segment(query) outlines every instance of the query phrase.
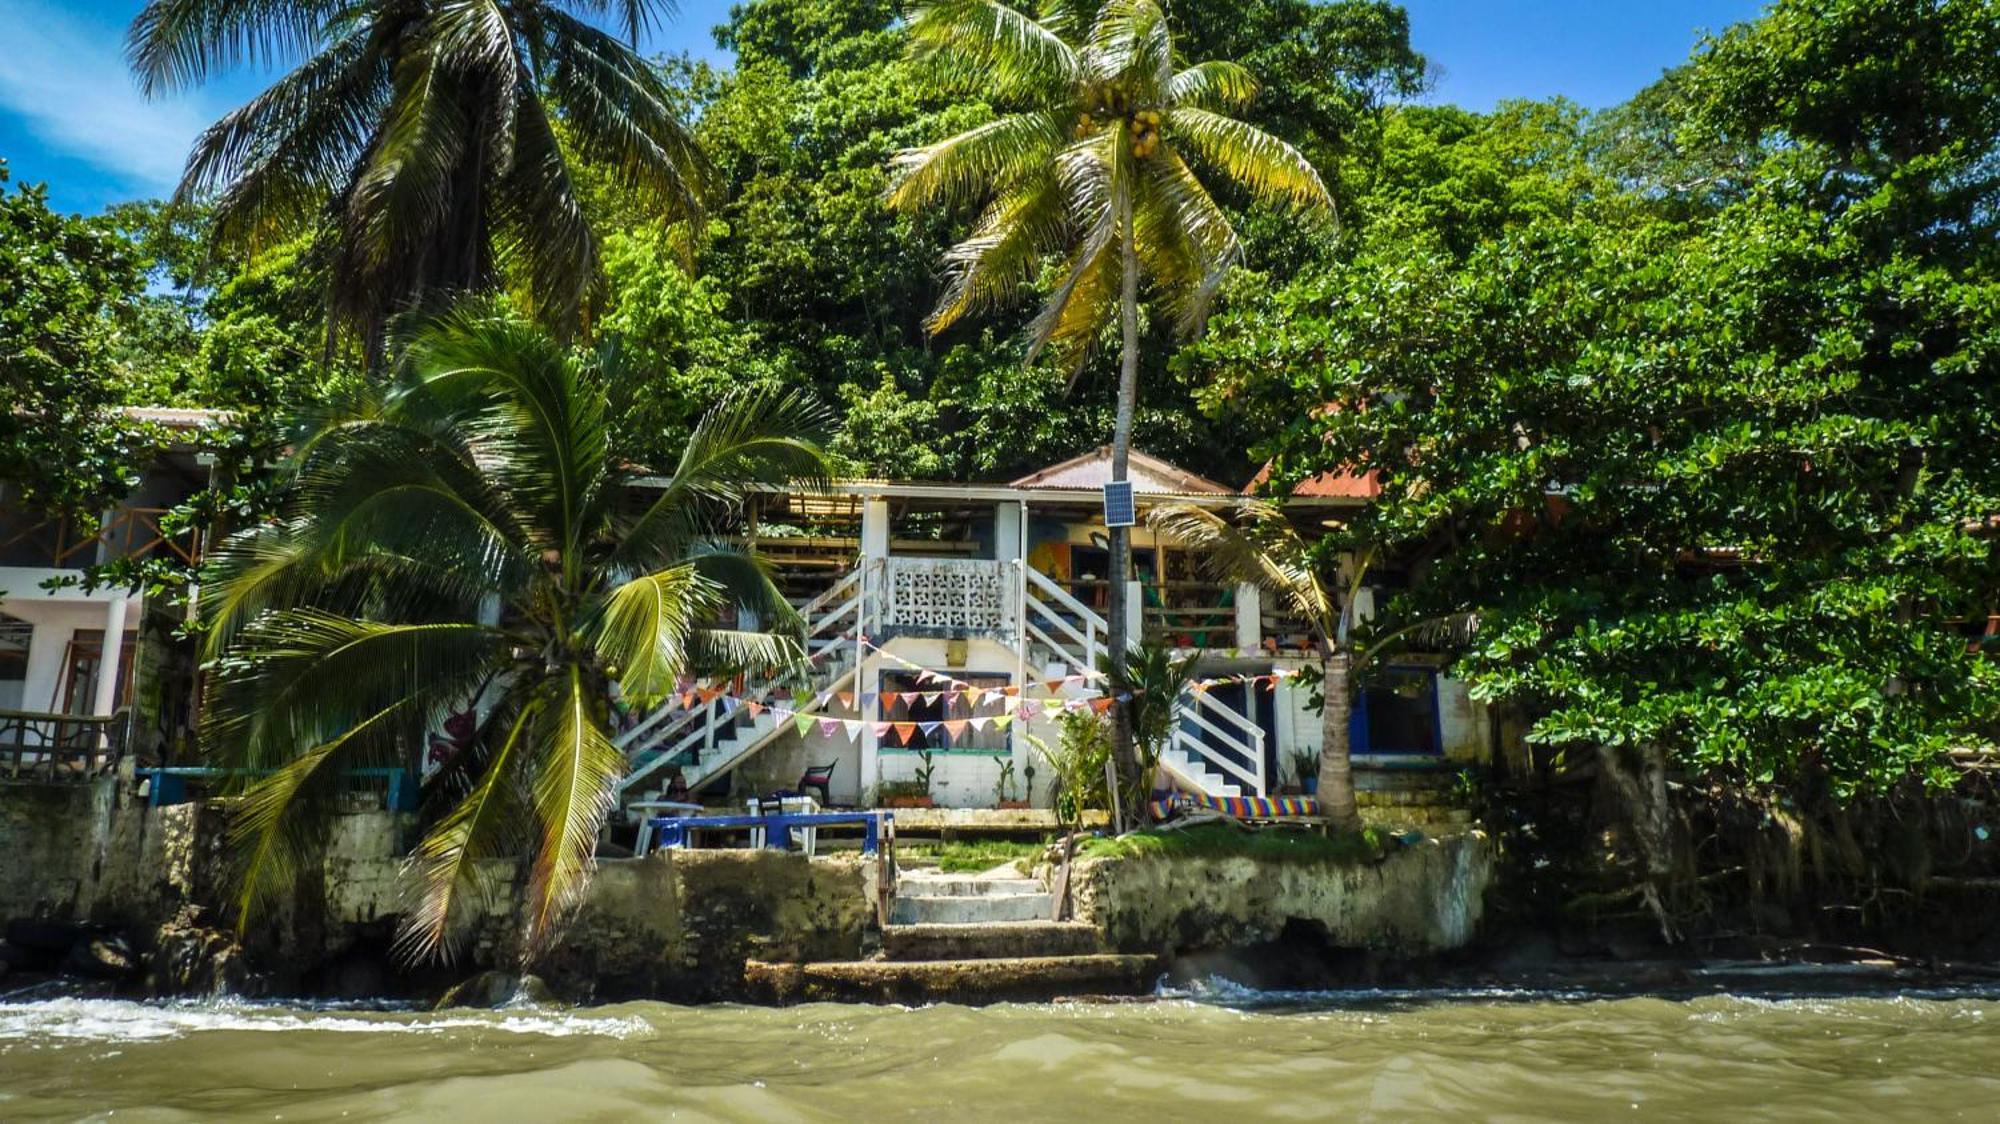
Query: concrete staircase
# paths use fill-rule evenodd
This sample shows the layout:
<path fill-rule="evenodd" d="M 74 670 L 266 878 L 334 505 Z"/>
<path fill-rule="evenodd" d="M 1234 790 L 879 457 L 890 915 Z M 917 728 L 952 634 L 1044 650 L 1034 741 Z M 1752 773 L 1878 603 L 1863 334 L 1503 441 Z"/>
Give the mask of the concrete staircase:
<path fill-rule="evenodd" d="M 920 868 L 901 872 L 881 955 L 873 960 L 786 965 L 751 962 L 745 970 L 752 985 L 778 1001 L 962 1002 L 1045 1001 L 1068 995 L 1141 995 L 1151 991 L 1159 967 L 1155 957 L 1104 952 L 1091 923 L 1052 921 L 1053 901 L 1042 883 L 1004 868 L 984 874 L 947 874 Z"/>

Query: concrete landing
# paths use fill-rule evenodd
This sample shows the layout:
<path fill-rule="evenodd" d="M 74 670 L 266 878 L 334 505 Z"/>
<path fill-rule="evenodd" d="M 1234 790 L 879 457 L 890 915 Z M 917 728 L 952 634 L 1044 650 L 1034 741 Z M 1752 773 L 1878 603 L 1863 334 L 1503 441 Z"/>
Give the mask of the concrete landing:
<path fill-rule="evenodd" d="M 1040 1002 L 1072 995 L 1141 995 L 1150 993 L 1160 966 L 1155 956 L 1093 954 L 956 960 L 824 962 L 793 964 L 749 960 L 745 965 L 745 981 L 758 998 L 775 1002 L 850 1001 L 916 1004 L 933 1002 L 984 1003 L 1007 1001 Z"/>
<path fill-rule="evenodd" d="M 1093 954 L 1100 950 L 1096 928 L 1087 922 L 1007 922 L 988 924 L 892 924 L 883 930 L 883 952 L 890 960 L 927 961 L 990 958 L 1025 958 Z"/>
<path fill-rule="evenodd" d="M 1037 887 L 1033 892 L 1005 893 L 982 895 L 951 895 L 931 896 L 898 894 L 891 917 L 894 924 L 992 924 L 1014 922 L 1045 921 L 1051 917 L 1053 908 L 1051 896 Z"/>

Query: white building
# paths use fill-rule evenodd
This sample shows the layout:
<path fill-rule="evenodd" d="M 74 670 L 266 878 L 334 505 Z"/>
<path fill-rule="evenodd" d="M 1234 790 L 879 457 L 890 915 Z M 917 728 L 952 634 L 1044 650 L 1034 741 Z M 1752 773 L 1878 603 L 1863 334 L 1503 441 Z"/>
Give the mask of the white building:
<path fill-rule="evenodd" d="M 1091 676 L 1105 650 L 1108 554 L 1100 488 L 1109 477 L 1109 450 L 1101 449 L 1004 485 L 843 481 L 828 495 L 766 494 L 752 510 L 748 536 L 769 559 L 806 618 L 813 663 L 810 675 L 704 684 L 656 711 L 634 717 L 619 739 L 633 762 L 626 798 L 657 798 L 676 770 L 695 792 L 755 794 L 793 788 L 809 768 L 832 766 L 827 789 L 836 804 L 871 804 L 930 770 L 929 798 L 942 807 L 992 807 L 1008 796 L 1047 804 L 1049 771 L 1027 736 L 1056 741 L 1054 711 L 1101 693 Z M 1142 519 L 1134 531 L 1130 633 L 1199 656 L 1198 673 L 1223 682 L 1181 698 L 1164 772 L 1176 785 L 1227 795 L 1270 795 L 1295 782 L 1294 758 L 1318 755 L 1322 728 L 1308 691 L 1268 679 L 1318 662 L 1305 630 L 1267 607 L 1255 587 L 1206 583 L 1189 552 L 1143 525 L 1146 507 L 1165 501 L 1227 506 L 1241 497 L 1233 490 L 1136 451 L 1129 467 Z M 1352 732 L 1358 769 L 1437 768 L 1486 758 L 1490 734 L 1484 709 L 1422 657 L 1411 657 L 1375 675 L 1363 691 Z M 1321 520 L 1368 500 L 1363 494 L 1300 496 L 1289 502 L 1301 519 Z M 1024 781 L 1032 765 L 1042 777 L 1029 792 Z"/>

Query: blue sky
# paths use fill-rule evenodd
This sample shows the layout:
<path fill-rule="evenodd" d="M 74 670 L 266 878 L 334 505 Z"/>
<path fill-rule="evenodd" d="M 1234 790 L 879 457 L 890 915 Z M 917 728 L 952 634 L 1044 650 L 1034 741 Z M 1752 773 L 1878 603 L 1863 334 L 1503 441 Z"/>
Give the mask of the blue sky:
<path fill-rule="evenodd" d="M 262 74 L 234 74 L 198 91 L 150 102 L 138 92 L 122 62 L 123 30 L 142 0 L 0 0 L 0 152 L 16 181 L 47 181 L 56 207 L 93 214 L 109 202 L 170 192 L 193 134 L 257 89 Z M 1442 69 L 1432 100 L 1486 109 L 1502 98 L 1564 95 L 1592 108 L 1617 104 L 1687 55 L 1701 33 L 1755 16 L 1763 0 L 1407 0 L 1414 43 Z M 708 29 L 725 19 L 731 0 L 683 0 L 679 19 L 653 36 L 649 50 L 719 56 Z"/>

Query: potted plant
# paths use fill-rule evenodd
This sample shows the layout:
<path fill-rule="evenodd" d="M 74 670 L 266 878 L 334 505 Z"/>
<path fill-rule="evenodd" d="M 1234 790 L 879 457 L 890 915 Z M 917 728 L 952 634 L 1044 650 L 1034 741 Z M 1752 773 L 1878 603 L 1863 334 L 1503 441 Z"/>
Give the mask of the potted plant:
<path fill-rule="evenodd" d="M 1301 791 L 1308 796 L 1317 795 L 1320 763 L 1318 754 L 1304 751 L 1291 754 L 1295 774 Z"/>
<path fill-rule="evenodd" d="M 1000 774 L 996 786 L 996 807 L 1005 810 L 1014 810 L 1025 809 L 1030 806 L 1029 801 L 1016 797 L 1016 764 L 1008 757 L 996 755 L 992 758 L 1000 767 Z"/>

